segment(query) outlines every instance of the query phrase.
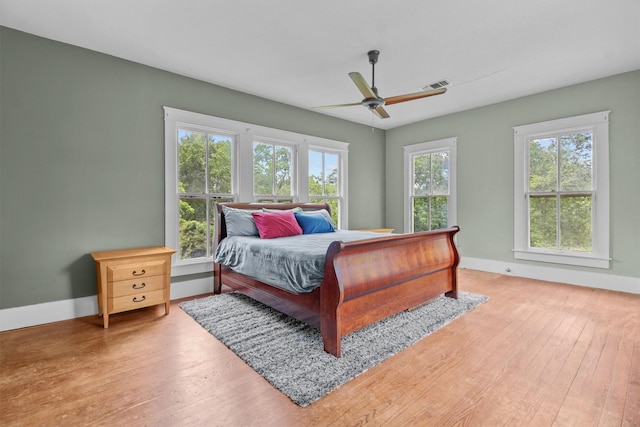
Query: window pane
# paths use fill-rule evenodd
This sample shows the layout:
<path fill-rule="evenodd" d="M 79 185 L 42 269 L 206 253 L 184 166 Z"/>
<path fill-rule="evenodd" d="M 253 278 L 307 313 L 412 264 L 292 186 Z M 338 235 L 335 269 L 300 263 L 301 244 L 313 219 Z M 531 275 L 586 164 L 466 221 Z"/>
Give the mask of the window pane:
<path fill-rule="evenodd" d="M 330 199 L 326 201 L 329 206 L 330 206 L 331 210 L 331 216 L 337 227 L 339 223 L 339 201 L 336 199 Z"/>
<path fill-rule="evenodd" d="M 432 168 L 431 172 L 432 180 L 432 184 L 431 195 L 449 195 L 449 152 L 440 152 L 431 154 L 431 164 Z"/>
<path fill-rule="evenodd" d="M 230 137 L 226 136 L 209 135 L 208 143 L 209 145 L 209 193 L 228 194 L 232 194 L 232 141 Z"/>
<path fill-rule="evenodd" d="M 448 197 L 442 196 L 437 197 L 431 197 L 431 223 L 430 230 L 446 228 L 448 224 Z"/>
<path fill-rule="evenodd" d="M 265 195 L 269 195 L 273 194 L 273 173 L 274 145 L 259 143 L 254 143 L 254 194 Z"/>
<path fill-rule="evenodd" d="M 292 149 L 293 148 L 262 143 L 254 142 L 254 194 L 259 195 L 292 196 L 292 171 L 293 165 L 292 158 L 293 154 Z"/>
<path fill-rule="evenodd" d="M 530 171 L 529 182 L 529 187 L 530 191 L 553 191 L 557 190 L 557 138 L 544 138 L 542 139 L 534 139 L 529 142 L 529 167 Z"/>
<path fill-rule="evenodd" d="M 180 259 L 190 259 L 203 257 L 207 257 L 207 247 L 206 243 L 207 235 L 206 212 L 206 201 L 203 199 L 180 199 Z"/>
<path fill-rule="evenodd" d="M 413 212 L 414 232 L 424 231 L 428 231 L 430 222 L 429 217 L 429 198 L 413 198 Z"/>
<path fill-rule="evenodd" d="M 553 249 L 557 248 L 556 222 L 557 214 L 557 198 L 554 196 L 530 196 L 529 202 L 530 206 L 530 247 L 537 248 L 546 248 Z"/>
<path fill-rule="evenodd" d="M 179 129 L 178 132 L 178 193 L 205 193 L 205 179 L 206 175 L 205 166 L 205 134 L 200 132 L 196 132 Z"/>
<path fill-rule="evenodd" d="M 329 205 L 331 212 L 331 216 L 335 224 L 338 225 L 339 223 L 339 199 L 311 198 L 309 203 L 326 203 Z"/>
<path fill-rule="evenodd" d="M 430 194 L 431 168 L 431 155 L 427 154 L 413 157 L 413 167 L 414 171 L 413 178 L 413 194 L 416 196 L 422 196 Z"/>
<path fill-rule="evenodd" d="M 275 168 L 276 172 L 275 179 L 276 179 L 275 186 L 275 194 L 279 196 L 286 196 L 291 195 L 292 156 L 292 150 L 290 147 L 276 146 Z"/>
<path fill-rule="evenodd" d="M 319 196 L 339 196 L 339 155 L 337 154 L 309 150 L 309 194 Z"/>
<path fill-rule="evenodd" d="M 324 173 L 325 181 L 325 185 L 324 194 L 330 196 L 338 196 L 338 187 L 339 179 L 338 172 L 339 158 L 337 154 L 324 153 L 325 160 Z"/>
<path fill-rule="evenodd" d="M 592 189 L 592 132 L 583 132 L 574 134 L 561 136 L 560 156 L 561 162 L 561 189 L 567 191 L 574 191 L 579 190 L 588 191 Z"/>
<path fill-rule="evenodd" d="M 561 249 L 582 252 L 590 252 L 592 249 L 592 224 L 591 220 L 592 212 L 592 199 L 590 195 L 588 196 L 562 196 L 560 199 L 560 241 Z"/>
<path fill-rule="evenodd" d="M 309 194 L 312 195 L 320 196 L 324 195 L 323 184 L 323 153 L 321 152 L 309 150 Z M 323 199 L 318 199 L 321 201 Z"/>
<path fill-rule="evenodd" d="M 320 177 L 316 175 L 310 175 L 309 178 L 309 192 L 310 196 L 322 196 L 322 184 L 321 177 Z"/>
<path fill-rule="evenodd" d="M 446 228 L 448 225 L 448 197 L 444 196 L 437 197 L 415 198 L 413 200 L 413 211 L 414 227 L 413 232 L 428 231 L 430 230 Z"/>

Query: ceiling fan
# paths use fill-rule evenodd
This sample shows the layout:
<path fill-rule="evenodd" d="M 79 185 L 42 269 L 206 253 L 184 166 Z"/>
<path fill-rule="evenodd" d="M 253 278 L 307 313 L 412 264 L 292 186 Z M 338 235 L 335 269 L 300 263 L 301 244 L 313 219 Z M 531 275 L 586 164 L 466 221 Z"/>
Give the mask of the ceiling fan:
<path fill-rule="evenodd" d="M 375 65 L 378 61 L 379 54 L 379 50 L 372 50 L 367 53 L 369 58 L 369 62 L 372 66 L 372 84 L 370 88 L 366 81 L 360 73 L 356 72 L 350 72 L 349 76 L 365 98 L 361 102 L 313 107 L 316 109 L 345 107 L 361 105 L 367 107 L 374 113 L 381 118 L 389 118 L 389 115 L 383 106 L 390 105 L 437 95 L 445 93 L 447 89 L 443 88 L 427 91 L 423 91 L 401 95 L 383 98 L 378 95 L 378 90 L 375 86 Z"/>

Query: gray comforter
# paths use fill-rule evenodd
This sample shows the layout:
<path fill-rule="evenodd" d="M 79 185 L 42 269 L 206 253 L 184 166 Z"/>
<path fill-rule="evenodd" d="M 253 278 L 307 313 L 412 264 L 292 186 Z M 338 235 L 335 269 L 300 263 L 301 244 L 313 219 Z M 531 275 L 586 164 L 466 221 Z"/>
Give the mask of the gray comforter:
<path fill-rule="evenodd" d="M 308 234 L 270 239 L 263 239 L 251 236 L 234 236 L 223 239 L 219 244 L 216 251 L 215 262 L 224 265 L 229 266 L 232 270 L 277 287 L 296 293 L 302 293 L 309 292 L 319 286 L 323 279 L 325 258 L 328 247 L 334 241 L 341 241 L 346 242 L 381 237 L 380 233 L 345 230 L 338 230 L 331 233 Z"/>

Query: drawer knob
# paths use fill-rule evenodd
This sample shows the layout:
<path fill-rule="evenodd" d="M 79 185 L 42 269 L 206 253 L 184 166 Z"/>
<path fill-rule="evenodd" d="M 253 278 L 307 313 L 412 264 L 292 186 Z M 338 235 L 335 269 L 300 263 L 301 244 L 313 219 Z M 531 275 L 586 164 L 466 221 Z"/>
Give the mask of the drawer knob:
<path fill-rule="evenodd" d="M 145 287 L 147 285 L 144 282 L 142 283 L 138 286 L 138 285 L 134 283 L 132 286 L 133 289 L 141 289 Z"/>
<path fill-rule="evenodd" d="M 146 298 L 147 297 L 143 295 L 141 298 L 141 299 L 136 298 L 138 297 L 133 297 L 133 302 L 141 302 L 145 300 Z"/>
<path fill-rule="evenodd" d="M 145 274 L 146 272 L 143 268 L 140 273 L 136 273 L 138 272 L 134 270 L 132 273 L 133 276 L 141 276 Z"/>

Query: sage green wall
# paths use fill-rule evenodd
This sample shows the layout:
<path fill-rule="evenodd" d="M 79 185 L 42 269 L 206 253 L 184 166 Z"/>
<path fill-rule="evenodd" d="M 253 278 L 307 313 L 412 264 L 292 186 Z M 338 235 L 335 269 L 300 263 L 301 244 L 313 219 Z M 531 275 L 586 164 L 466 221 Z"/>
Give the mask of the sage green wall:
<path fill-rule="evenodd" d="M 640 277 L 640 70 L 611 77 L 433 119 L 386 131 L 386 209 L 387 227 L 403 230 L 403 146 L 450 137 L 457 137 L 457 189 L 459 236 L 461 256 L 508 262 L 513 262 L 513 181 L 514 145 L 512 127 L 521 125 L 605 110 L 610 110 L 610 164 L 611 240 L 612 268 L 608 270 L 582 268 L 581 270 L 635 277 Z M 550 266 L 560 268 L 572 268 L 555 264 Z"/>
<path fill-rule="evenodd" d="M 162 105 L 281 129 L 349 142 L 350 220 L 351 228 L 387 226 L 401 231 L 403 224 L 403 145 L 458 136 L 458 205 L 462 256 L 512 262 L 513 228 L 513 126 L 603 110 L 611 109 L 611 237 L 613 274 L 640 277 L 638 218 L 640 214 L 640 71 L 629 73 L 443 117 L 387 131 L 372 132 L 370 128 L 212 85 L 124 60 L 0 27 L 0 309 L 95 295 L 94 265 L 88 253 L 95 250 L 164 244 L 164 159 Z"/>
<path fill-rule="evenodd" d="M 93 261 L 89 255 L 90 251 L 164 244 L 164 127 L 162 105 L 350 143 L 349 162 L 350 227 L 379 227 L 384 225 L 384 151 L 384 132 L 360 125 L 256 97 L 102 54 L 0 27 L 0 309 L 94 295 L 96 291 Z"/>

